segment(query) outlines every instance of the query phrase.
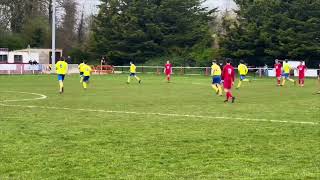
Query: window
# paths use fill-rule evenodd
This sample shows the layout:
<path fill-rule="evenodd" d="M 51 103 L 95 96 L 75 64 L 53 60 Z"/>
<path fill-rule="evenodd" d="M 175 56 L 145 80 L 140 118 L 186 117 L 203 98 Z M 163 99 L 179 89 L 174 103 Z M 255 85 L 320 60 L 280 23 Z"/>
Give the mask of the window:
<path fill-rule="evenodd" d="M 7 63 L 8 59 L 8 56 L 6 55 L 0 55 L 0 63 Z"/>
<path fill-rule="evenodd" d="M 23 63 L 23 59 L 22 55 L 14 55 L 14 63 L 18 64 L 19 63 Z"/>

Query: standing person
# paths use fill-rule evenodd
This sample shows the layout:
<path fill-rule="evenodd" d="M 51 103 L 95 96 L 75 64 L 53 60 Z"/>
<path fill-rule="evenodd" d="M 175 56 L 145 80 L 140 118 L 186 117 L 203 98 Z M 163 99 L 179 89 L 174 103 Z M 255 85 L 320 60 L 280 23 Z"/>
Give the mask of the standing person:
<path fill-rule="evenodd" d="M 246 65 L 245 65 L 243 60 L 240 60 L 240 64 L 238 66 L 238 70 L 240 77 L 238 84 L 236 89 L 239 89 L 241 86 L 242 82 L 250 82 L 250 80 L 246 78 L 247 72 L 248 74 L 248 69 Z"/>
<path fill-rule="evenodd" d="M 222 96 L 221 78 L 221 76 L 222 72 L 220 67 L 215 60 L 212 63 L 211 69 L 212 81 L 212 87 L 215 91 L 217 95 Z"/>
<path fill-rule="evenodd" d="M 56 72 L 58 76 L 59 86 L 60 86 L 59 91 L 59 92 L 61 95 L 64 91 L 64 82 L 63 84 L 65 77 L 65 76 L 68 70 L 68 64 L 66 63 L 64 58 L 62 58 L 56 63 L 55 67 L 56 65 Z"/>
<path fill-rule="evenodd" d="M 282 69 L 282 66 L 279 60 L 277 58 L 275 61 L 274 69 L 275 67 L 275 72 L 277 80 L 277 85 L 280 86 L 281 84 Z"/>
<path fill-rule="evenodd" d="M 226 93 L 226 100 L 223 102 L 228 102 L 230 98 L 232 99 L 232 103 L 234 103 L 235 99 L 235 97 L 233 96 L 231 91 L 232 87 L 234 84 L 235 77 L 234 68 L 231 64 L 231 59 L 227 59 L 226 62 L 226 64 L 223 69 L 222 75 L 222 79 L 224 80 L 223 84 L 224 88 L 224 90 Z"/>
<path fill-rule="evenodd" d="M 167 61 L 165 65 L 164 72 L 165 73 L 167 78 L 167 82 L 170 83 L 172 71 L 172 63 L 171 65 L 169 61 Z"/>
<path fill-rule="evenodd" d="M 83 80 L 83 88 L 86 89 L 87 89 L 89 82 L 92 70 L 92 69 L 89 65 L 85 64 L 84 63 L 83 70 L 83 77 L 84 75 Z"/>
<path fill-rule="evenodd" d="M 130 62 L 130 76 L 129 74 L 127 84 L 129 84 L 131 80 L 131 77 L 135 77 L 136 79 L 137 81 L 138 79 L 139 85 L 141 83 L 141 79 L 136 75 L 136 66 L 132 63 L 134 62 Z"/>
<path fill-rule="evenodd" d="M 285 60 L 283 63 L 283 71 L 282 78 L 282 82 L 281 86 L 284 86 L 286 81 L 287 80 L 288 80 L 293 83 L 296 84 L 296 81 L 290 78 L 290 72 L 292 69 L 289 63 L 288 64 L 288 60 Z"/>
<path fill-rule="evenodd" d="M 80 74 L 80 83 L 84 82 L 83 81 L 84 75 L 83 77 L 84 71 L 83 66 L 84 68 L 85 64 L 83 60 L 82 63 L 80 63 L 78 67 Z"/>
<path fill-rule="evenodd" d="M 307 72 L 307 68 L 304 64 L 303 61 L 300 61 L 300 65 L 296 67 L 298 68 L 297 69 L 299 77 L 299 85 L 300 87 L 304 87 L 305 76 L 306 70 Z"/>

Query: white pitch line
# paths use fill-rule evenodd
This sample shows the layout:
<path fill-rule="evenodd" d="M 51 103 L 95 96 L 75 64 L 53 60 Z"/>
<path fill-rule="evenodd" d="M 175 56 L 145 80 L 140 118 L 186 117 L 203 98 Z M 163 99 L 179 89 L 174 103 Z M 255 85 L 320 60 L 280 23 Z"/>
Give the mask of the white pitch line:
<path fill-rule="evenodd" d="M 17 107 L 30 108 L 45 109 L 66 110 L 76 111 L 95 112 L 105 113 L 124 114 L 146 115 L 166 116 L 169 117 L 182 117 L 191 118 L 212 119 L 222 119 L 226 120 L 227 119 L 245 121 L 266 122 L 280 123 L 301 124 L 315 125 L 319 125 L 320 124 L 316 122 L 294 121 L 274 120 L 266 119 L 248 118 L 232 117 L 216 116 L 218 117 L 213 116 L 191 115 L 184 114 L 152 113 L 137 112 L 123 111 L 102 110 L 90 109 L 76 109 L 65 107 L 52 107 L 44 106 L 22 105 L 14 105 L 2 104 L 5 102 L 14 102 L 25 101 L 42 100 L 47 98 L 47 96 L 42 94 L 35 93 L 21 92 L 9 91 L 5 91 L 8 92 L 12 92 L 25 94 L 29 94 L 39 96 L 38 98 L 27 99 L 15 100 L 10 100 L 0 101 L 0 106 L 9 107 Z"/>
<path fill-rule="evenodd" d="M 281 123 L 298 124 L 319 125 L 319 123 L 314 122 L 294 121 L 275 120 L 265 119 L 260 119 L 254 118 L 256 119 L 248 118 L 231 117 L 217 116 L 218 117 L 212 116 L 193 115 L 181 114 L 177 114 L 157 113 L 145 113 L 141 112 L 121 111 L 104 110 L 86 109 L 76 109 L 64 107 L 55 107 L 41 106 L 13 105 L 8 105 L 0 103 L 1 106 L 12 107 L 34 108 L 43 109 L 67 110 L 74 111 L 96 112 L 104 113 L 125 114 L 146 115 L 151 115 L 173 117 L 182 117 L 191 118 L 212 119 L 221 119 L 225 120 L 227 119 L 245 121 L 266 122 Z"/>
<path fill-rule="evenodd" d="M 14 93 L 25 94 L 38 96 L 40 96 L 36 98 L 26 99 L 10 100 L 6 100 L 0 101 L 0 102 L 4 103 L 2 102 L 14 102 L 29 101 L 39 100 L 46 99 L 47 97 L 47 96 L 42 94 L 34 93 L 25 92 L 9 91 L 2 91 L 5 92 Z"/>

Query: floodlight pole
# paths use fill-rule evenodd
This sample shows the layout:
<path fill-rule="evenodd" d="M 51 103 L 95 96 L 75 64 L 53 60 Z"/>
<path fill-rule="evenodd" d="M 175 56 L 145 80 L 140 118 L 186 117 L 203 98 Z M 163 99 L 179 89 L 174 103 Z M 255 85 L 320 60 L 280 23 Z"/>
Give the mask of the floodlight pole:
<path fill-rule="evenodd" d="M 52 62 L 52 71 L 53 73 L 55 69 L 56 53 L 56 0 L 52 0 L 52 54 L 51 58 Z"/>

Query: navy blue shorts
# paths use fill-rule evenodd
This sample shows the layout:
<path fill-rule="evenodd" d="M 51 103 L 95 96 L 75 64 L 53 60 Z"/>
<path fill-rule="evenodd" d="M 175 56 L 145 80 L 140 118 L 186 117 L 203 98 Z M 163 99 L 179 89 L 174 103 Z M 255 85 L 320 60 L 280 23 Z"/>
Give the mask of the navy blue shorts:
<path fill-rule="evenodd" d="M 130 73 L 130 77 L 135 77 L 136 75 L 136 73 Z"/>
<path fill-rule="evenodd" d="M 289 73 L 283 73 L 282 76 L 283 78 L 288 79 L 289 77 Z"/>
<path fill-rule="evenodd" d="M 90 76 L 84 76 L 83 81 L 84 82 L 88 82 L 90 78 Z"/>
<path fill-rule="evenodd" d="M 212 84 L 221 84 L 221 76 L 213 76 L 212 80 Z"/>
<path fill-rule="evenodd" d="M 242 82 L 245 78 L 246 80 L 246 76 L 244 75 L 240 75 L 240 79 Z"/>
<path fill-rule="evenodd" d="M 60 81 L 64 81 L 65 77 L 65 75 L 59 74 L 58 75 L 58 80 Z"/>

